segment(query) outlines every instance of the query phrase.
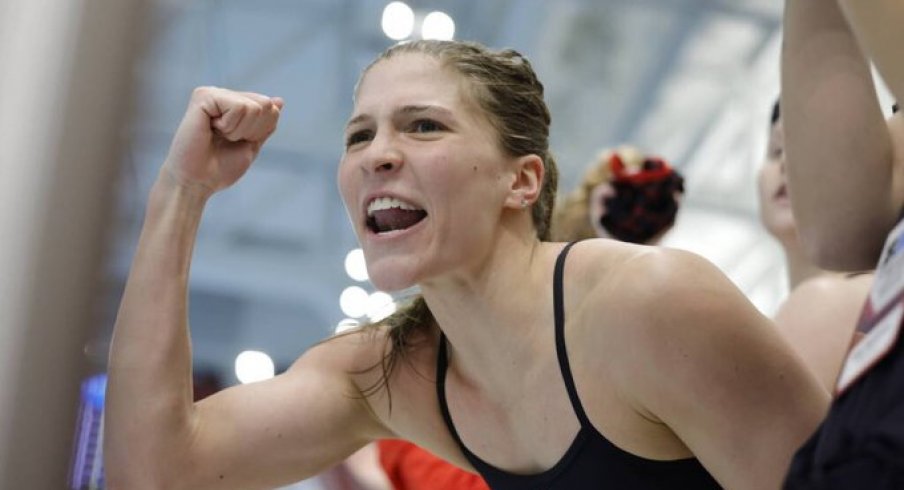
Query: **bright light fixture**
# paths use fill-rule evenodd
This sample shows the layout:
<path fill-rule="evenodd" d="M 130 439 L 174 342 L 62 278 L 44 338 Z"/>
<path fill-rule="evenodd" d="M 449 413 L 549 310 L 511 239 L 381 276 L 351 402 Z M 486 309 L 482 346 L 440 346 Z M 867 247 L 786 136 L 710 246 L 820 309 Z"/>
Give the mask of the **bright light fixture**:
<path fill-rule="evenodd" d="M 367 307 L 366 316 L 373 322 L 377 322 L 387 317 L 396 311 L 396 305 L 391 295 L 381 291 L 377 291 L 369 296 L 367 303 Z"/>
<path fill-rule="evenodd" d="M 363 250 L 359 248 L 357 248 L 350 251 L 347 255 L 344 263 L 347 274 L 353 279 L 357 281 L 364 281 L 368 280 L 368 275 Z"/>
<path fill-rule="evenodd" d="M 399 41 L 409 37 L 413 33 L 415 16 L 413 11 L 406 3 L 399 1 L 395 1 L 388 4 L 383 11 L 381 23 L 382 28 L 386 36 L 394 40 Z"/>
<path fill-rule="evenodd" d="M 275 366 L 273 361 L 270 356 L 263 352 L 250 350 L 241 352 L 236 358 L 235 363 L 235 373 L 240 382 L 244 384 L 265 380 L 274 377 L 275 373 Z"/>
<path fill-rule="evenodd" d="M 364 316 L 367 310 L 369 295 L 363 288 L 356 286 L 350 286 L 341 293 L 339 301 L 342 312 L 347 316 L 353 318 L 358 318 Z"/>
<path fill-rule="evenodd" d="M 446 13 L 439 11 L 435 11 L 428 14 L 423 20 L 421 31 L 421 35 L 423 39 L 449 40 L 453 39 L 455 31 L 455 24 L 453 19 Z"/>

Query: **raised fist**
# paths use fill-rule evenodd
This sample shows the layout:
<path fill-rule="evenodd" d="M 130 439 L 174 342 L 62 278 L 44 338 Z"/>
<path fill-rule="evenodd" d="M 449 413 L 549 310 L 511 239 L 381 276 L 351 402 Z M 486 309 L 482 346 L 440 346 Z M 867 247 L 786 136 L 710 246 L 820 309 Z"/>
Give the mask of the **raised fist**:
<path fill-rule="evenodd" d="M 181 185 L 200 188 L 211 194 L 235 183 L 248 169 L 266 140 L 276 129 L 283 100 L 249 92 L 239 92 L 213 87 L 200 87 L 193 91 L 188 107 L 174 138 L 163 169 L 167 173 Z"/>

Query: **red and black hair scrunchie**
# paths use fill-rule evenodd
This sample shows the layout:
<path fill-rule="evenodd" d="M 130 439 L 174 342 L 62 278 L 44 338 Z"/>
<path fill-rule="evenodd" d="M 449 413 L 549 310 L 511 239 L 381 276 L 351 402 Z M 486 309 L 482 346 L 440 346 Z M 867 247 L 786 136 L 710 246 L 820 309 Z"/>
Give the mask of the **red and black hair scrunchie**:
<path fill-rule="evenodd" d="M 623 241 L 635 243 L 646 243 L 673 225 L 678 209 L 678 201 L 675 194 L 684 194 L 684 177 L 659 157 L 646 157 L 638 171 L 630 172 L 621 157 L 617 153 L 613 153 L 609 160 L 608 164 L 613 177 L 610 183 L 614 190 L 614 195 L 604 198 L 605 211 L 600 220 L 601 226 L 615 238 Z"/>

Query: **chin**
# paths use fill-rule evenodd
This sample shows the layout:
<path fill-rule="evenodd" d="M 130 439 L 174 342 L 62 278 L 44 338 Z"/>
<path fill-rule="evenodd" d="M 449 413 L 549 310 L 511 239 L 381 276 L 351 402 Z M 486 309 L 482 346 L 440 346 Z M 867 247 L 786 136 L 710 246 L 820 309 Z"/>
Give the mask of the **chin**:
<path fill-rule="evenodd" d="M 387 258 L 377 260 L 372 264 L 368 263 L 368 273 L 370 282 L 378 289 L 382 291 L 391 292 L 400 291 L 416 285 L 416 280 L 412 268 L 410 264 L 404 264 L 394 263 L 400 259 Z"/>
<path fill-rule="evenodd" d="M 796 228 L 793 221 L 784 220 L 786 221 L 777 220 L 770 223 L 766 223 L 766 229 L 772 236 L 781 242 L 784 243 L 791 239 L 796 239 Z"/>

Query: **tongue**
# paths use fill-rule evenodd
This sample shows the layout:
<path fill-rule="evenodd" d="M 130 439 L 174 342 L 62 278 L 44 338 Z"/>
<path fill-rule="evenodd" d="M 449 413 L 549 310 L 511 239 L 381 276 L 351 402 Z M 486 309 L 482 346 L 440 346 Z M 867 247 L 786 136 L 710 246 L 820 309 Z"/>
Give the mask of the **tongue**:
<path fill-rule="evenodd" d="M 374 221 L 379 232 L 404 229 L 414 225 L 426 216 L 426 212 L 422 210 L 405 210 L 397 208 L 382 210 L 373 212 Z"/>

